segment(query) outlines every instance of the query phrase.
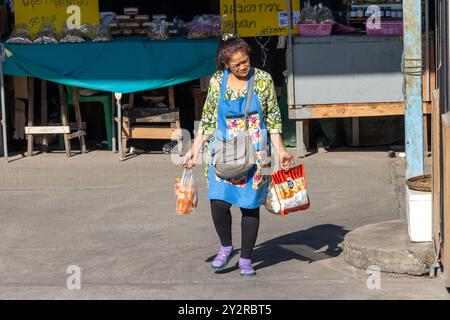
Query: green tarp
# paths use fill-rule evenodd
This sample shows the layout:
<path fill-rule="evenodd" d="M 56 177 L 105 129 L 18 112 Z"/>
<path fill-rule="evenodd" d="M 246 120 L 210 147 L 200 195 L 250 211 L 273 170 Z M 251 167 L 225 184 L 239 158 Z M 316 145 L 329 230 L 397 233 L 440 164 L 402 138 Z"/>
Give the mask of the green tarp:
<path fill-rule="evenodd" d="M 173 85 L 197 79 L 215 72 L 215 59 L 218 41 L 214 39 L 202 40 L 189 40 L 184 37 L 179 37 L 164 41 L 152 41 L 146 38 L 138 37 L 116 38 L 110 42 L 92 42 L 69 44 L 49 44 L 17 45 L 5 44 L 6 48 L 13 54 L 5 60 L 4 73 L 13 76 L 29 76 L 67 85 L 118 93 L 127 93 L 145 90 L 150 90 Z"/>

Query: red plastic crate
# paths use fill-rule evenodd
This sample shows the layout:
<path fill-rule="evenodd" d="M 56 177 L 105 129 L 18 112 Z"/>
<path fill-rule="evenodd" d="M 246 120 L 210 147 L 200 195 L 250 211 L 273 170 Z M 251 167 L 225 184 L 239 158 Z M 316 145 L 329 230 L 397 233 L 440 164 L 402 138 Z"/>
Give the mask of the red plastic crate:
<path fill-rule="evenodd" d="M 372 29 L 368 28 L 368 22 L 366 22 L 366 29 L 367 35 L 372 36 L 399 36 L 403 35 L 403 21 L 401 20 L 393 20 L 391 21 L 380 21 L 380 28 L 378 29 Z"/>
<path fill-rule="evenodd" d="M 303 36 L 327 36 L 331 35 L 332 31 L 333 24 L 329 23 L 325 23 L 327 24 L 299 24 L 298 26 L 300 35 Z"/>

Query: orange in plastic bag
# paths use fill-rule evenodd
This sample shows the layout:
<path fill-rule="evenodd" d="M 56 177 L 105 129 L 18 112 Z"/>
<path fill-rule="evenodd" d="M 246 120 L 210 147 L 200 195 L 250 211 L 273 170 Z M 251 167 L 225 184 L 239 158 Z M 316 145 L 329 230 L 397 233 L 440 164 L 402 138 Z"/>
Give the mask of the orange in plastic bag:
<path fill-rule="evenodd" d="M 181 178 L 177 178 L 175 186 L 176 206 L 176 213 L 181 215 L 190 214 L 194 212 L 197 206 L 197 193 L 195 181 L 193 173 L 191 169 L 185 169 Z"/>

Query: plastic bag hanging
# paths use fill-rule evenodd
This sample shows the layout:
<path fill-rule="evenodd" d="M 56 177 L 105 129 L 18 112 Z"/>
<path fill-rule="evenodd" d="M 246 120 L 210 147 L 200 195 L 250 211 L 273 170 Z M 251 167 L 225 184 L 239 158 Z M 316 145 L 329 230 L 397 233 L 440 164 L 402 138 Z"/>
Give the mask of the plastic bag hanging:
<path fill-rule="evenodd" d="M 330 9 L 326 6 L 325 6 L 321 3 L 320 2 L 316 8 L 316 12 L 315 16 L 316 16 L 317 23 L 335 23 L 333 14 L 332 13 Z"/>
<path fill-rule="evenodd" d="M 310 2 L 308 1 L 305 5 L 305 7 L 301 10 L 300 19 L 300 23 L 303 24 L 315 24 L 316 22 L 316 12 L 315 8 L 311 6 Z"/>
<path fill-rule="evenodd" d="M 181 215 L 194 213 L 196 209 L 198 201 L 197 194 L 197 190 L 194 175 L 191 169 L 184 169 L 183 173 L 181 178 L 177 178 L 175 186 L 176 206 L 176 213 Z"/>

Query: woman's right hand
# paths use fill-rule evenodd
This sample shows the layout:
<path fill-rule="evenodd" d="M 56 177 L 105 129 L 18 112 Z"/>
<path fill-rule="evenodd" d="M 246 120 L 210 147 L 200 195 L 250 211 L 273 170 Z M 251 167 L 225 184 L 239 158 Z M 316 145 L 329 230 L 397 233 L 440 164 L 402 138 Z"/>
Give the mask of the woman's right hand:
<path fill-rule="evenodd" d="M 186 154 L 183 161 L 183 167 L 188 168 L 186 169 L 191 169 L 195 166 L 194 153 L 192 149 L 190 149 Z"/>
<path fill-rule="evenodd" d="M 190 169 L 194 167 L 196 163 L 195 164 L 196 160 L 201 153 L 201 149 L 204 142 L 208 139 L 209 135 L 198 134 L 193 144 L 189 149 L 189 150 L 184 157 L 183 162 L 183 167 Z"/>

